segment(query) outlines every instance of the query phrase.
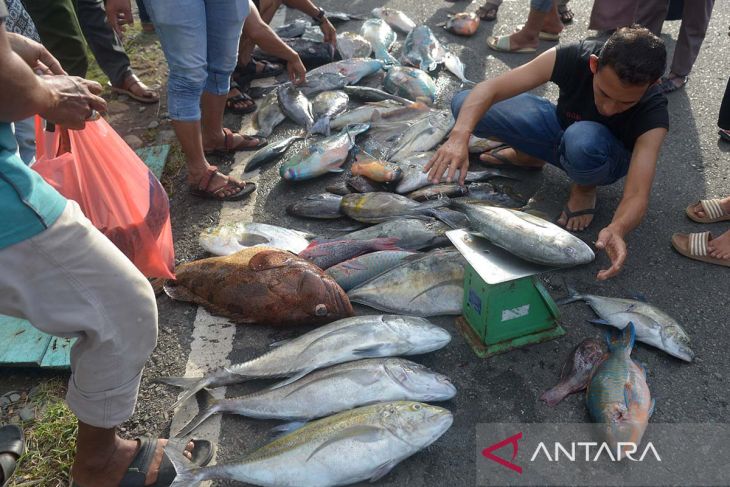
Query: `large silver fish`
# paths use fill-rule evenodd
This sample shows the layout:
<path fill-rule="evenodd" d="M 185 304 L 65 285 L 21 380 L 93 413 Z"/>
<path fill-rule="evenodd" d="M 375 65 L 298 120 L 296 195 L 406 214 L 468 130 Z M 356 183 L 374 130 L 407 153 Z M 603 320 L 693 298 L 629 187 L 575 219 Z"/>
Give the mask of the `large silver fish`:
<path fill-rule="evenodd" d="M 410 67 L 394 66 L 389 69 L 383 81 L 383 86 L 386 91 L 409 99 L 415 101 L 424 101 L 430 105 L 434 102 L 436 94 L 436 86 L 433 80 L 425 71 L 415 68 Z"/>
<path fill-rule="evenodd" d="M 428 179 L 428 173 L 424 172 L 424 168 L 433 156 L 433 152 L 425 152 L 414 154 L 404 158 L 399 157 L 400 161 L 396 164 L 401 168 L 402 176 L 400 181 L 395 191 L 400 194 L 410 193 L 424 187 L 433 185 L 432 181 Z M 475 182 L 500 177 L 508 177 L 497 168 L 487 168 L 480 171 L 468 171 L 465 182 Z M 460 170 L 457 170 L 455 174 L 455 180 L 459 180 Z"/>
<path fill-rule="evenodd" d="M 387 64 L 395 65 L 400 64 L 389 52 L 396 40 L 397 36 L 388 24 L 381 19 L 368 19 L 363 24 L 361 28 L 361 34 L 365 39 L 369 41 L 372 47 L 375 58 L 381 60 Z"/>
<path fill-rule="evenodd" d="M 204 230 L 199 234 L 199 242 L 202 248 L 212 254 L 220 256 L 230 255 L 246 248 L 255 247 L 271 247 L 292 252 L 297 254 L 307 247 L 312 235 L 299 231 L 268 224 L 250 222 L 246 223 L 241 222 L 230 225 L 224 225 Z"/>
<path fill-rule="evenodd" d="M 379 223 L 397 217 L 432 214 L 434 209 L 441 208 L 448 206 L 449 202 L 445 197 L 443 200 L 420 203 L 404 196 L 388 192 L 370 192 L 368 193 L 356 193 L 344 195 L 340 208 L 344 214 L 355 220 L 366 223 Z"/>
<path fill-rule="evenodd" d="M 355 145 L 356 136 L 368 130 L 369 125 L 365 124 L 347 126 L 339 133 L 312 143 L 300 152 L 292 155 L 280 166 L 280 176 L 284 179 L 292 181 L 307 180 L 331 172 L 342 172 L 342 164 L 346 161 L 350 151 Z"/>
<path fill-rule="evenodd" d="M 340 286 L 343 290 L 347 291 L 384 272 L 398 265 L 406 258 L 417 254 L 413 252 L 400 250 L 382 250 L 355 257 L 328 268 L 325 272 L 333 278 Z"/>
<path fill-rule="evenodd" d="M 426 317 L 444 315 L 457 315 L 462 313 L 464 281 L 464 270 L 465 260 L 457 250 L 435 250 L 418 259 L 410 260 L 391 270 L 380 275 L 349 291 L 348 296 L 350 300 L 385 312 L 403 313 Z"/>
<path fill-rule="evenodd" d="M 405 65 L 413 66 L 419 68 L 424 71 L 433 71 L 443 60 L 446 51 L 428 26 L 424 25 L 419 25 L 409 32 L 403 45 L 401 56 L 401 62 Z"/>
<path fill-rule="evenodd" d="M 331 73 L 326 73 L 308 74 L 305 79 L 305 83 L 297 87 L 306 97 L 311 97 L 326 91 L 340 90 L 348 84 L 348 78 L 340 73 L 333 72 Z"/>
<path fill-rule="evenodd" d="M 308 195 L 298 201 L 287 206 L 286 212 L 291 215 L 300 217 L 322 219 L 336 219 L 345 216 L 341 213 L 340 208 L 342 197 L 338 195 L 330 193 L 316 194 Z"/>
<path fill-rule="evenodd" d="M 377 481 L 393 469 L 398 463 L 433 443 L 448 430 L 454 419 L 448 410 L 419 402 L 399 401 L 382 403 L 355 409 L 309 423 L 245 456 L 238 463 L 211 466 L 188 470 L 189 461 L 182 456 L 180 446 L 176 441 L 166 451 L 177 473 L 171 487 L 194 486 L 207 479 L 227 479 L 266 487 L 330 487 L 351 484 L 366 480 Z"/>
<path fill-rule="evenodd" d="M 593 261 L 596 255 L 586 243 L 562 228 L 538 217 L 516 210 L 485 205 L 478 205 L 453 200 L 452 207 L 466 214 L 469 219 L 472 229 L 498 246 L 525 260 L 548 266 L 564 267 L 585 264 Z"/>
<path fill-rule="evenodd" d="M 347 108 L 349 101 L 349 97 L 344 91 L 326 91 L 317 95 L 312 102 L 313 111 L 315 122 L 310 132 L 314 134 L 322 134 L 326 136 L 330 136 L 330 122 L 332 118 L 344 112 Z"/>
<path fill-rule="evenodd" d="M 204 388 L 219 387 L 255 379 L 266 379 L 289 376 L 291 383 L 315 370 L 337 364 L 367 358 L 414 355 L 431 352 L 445 347 L 452 339 L 447 331 L 422 318 L 412 316 L 370 315 L 347 318 L 322 326 L 299 337 L 286 342 L 267 353 L 249 361 L 213 372 L 203 377 L 158 379 L 162 382 L 185 388 L 185 392 L 173 407 L 178 406 Z"/>
<path fill-rule="evenodd" d="M 648 303 L 637 300 L 606 297 L 579 293 L 568 286 L 569 297 L 559 301 L 560 305 L 580 300 L 586 301 L 601 320 L 591 320 L 595 323 L 613 326 L 619 329 L 624 329 L 630 321 L 634 323 L 635 331 L 637 340 L 662 350 L 671 355 L 687 362 L 691 362 L 695 356 L 690 347 L 690 338 L 682 327 L 676 320 L 660 309 Z"/>
<path fill-rule="evenodd" d="M 353 58 L 327 64 L 311 70 L 308 72 L 308 76 L 313 76 L 319 73 L 339 73 L 347 77 L 349 84 L 356 84 L 363 78 L 382 70 L 384 66 L 384 62 L 378 59 L 362 58 Z"/>
<path fill-rule="evenodd" d="M 276 90 L 266 95 L 260 105 L 254 117 L 254 125 L 257 130 L 257 135 L 264 137 L 269 137 L 273 131 L 273 129 L 286 119 L 286 117 L 279 107 L 277 91 Z"/>
<path fill-rule="evenodd" d="M 452 128 L 455 122 L 453 117 L 449 111 L 438 110 L 431 112 L 425 117 L 412 124 L 404 134 L 397 146 L 393 148 L 388 159 L 396 162 L 401 161 L 415 154 L 425 152 L 430 150 L 440 143 Z"/>
<path fill-rule="evenodd" d="M 252 157 L 246 164 L 244 171 L 248 172 L 253 170 L 265 163 L 276 159 L 284 154 L 292 143 L 303 138 L 300 136 L 291 136 L 274 143 L 270 143 L 255 153 Z"/>
<path fill-rule="evenodd" d="M 331 121 L 330 126 L 334 129 L 338 129 L 349 125 L 363 123 L 369 123 L 376 112 L 383 114 L 403 108 L 402 104 L 394 102 L 391 100 L 385 100 L 381 102 L 366 103 L 354 109 L 341 114 Z"/>
<path fill-rule="evenodd" d="M 391 26 L 400 30 L 405 33 L 408 33 L 416 27 L 415 22 L 408 17 L 405 13 L 399 10 L 385 7 L 379 7 L 372 10 L 372 14 L 388 23 Z"/>
<path fill-rule="evenodd" d="M 342 59 L 363 58 L 369 57 L 372 52 L 372 47 L 369 41 L 357 33 L 351 32 L 344 32 L 337 35 L 337 50 L 342 58 Z"/>
<path fill-rule="evenodd" d="M 347 234 L 340 237 L 353 240 L 386 237 L 398 238 L 397 245 L 401 248 L 407 250 L 420 250 L 426 248 L 443 245 L 450 242 L 444 233 L 452 228 L 438 220 L 426 218 L 400 218 L 390 220 L 359 230 Z"/>
<path fill-rule="evenodd" d="M 310 101 L 304 95 L 300 90 L 293 86 L 288 86 L 277 89 L 278 102 L 282 112 L 293 121 L 298 124 L 305 127 L 308 132 L 309 132 L 314 122 L 312 113 L 312 109 Z"/>
<path fill-rule="evenodd" d="M 219 413 L 230 413 L 258 419 L 273 419 L 291 421 L 311 420 L 372 403 L 401 400 L 418 401 L 444 401 L 455 397 L 456 389 L 446 376 L 436 373 L 422 365 L 400 358 L 378 358 L 349 362 L 313 372 L 294 382 L 281 386 L 275 385 L 270 388 L 241 397 L 225 399 L 216 399 L 207 391 L 200 391 L 198 401 L 201 412 L 175 436 L 185 437 L 210 416 Z"/>

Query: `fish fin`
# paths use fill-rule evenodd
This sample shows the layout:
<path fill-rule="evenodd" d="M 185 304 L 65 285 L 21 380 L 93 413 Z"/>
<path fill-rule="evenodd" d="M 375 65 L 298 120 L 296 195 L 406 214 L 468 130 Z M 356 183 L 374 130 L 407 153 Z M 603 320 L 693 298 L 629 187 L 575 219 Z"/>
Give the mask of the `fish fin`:
<path fill-rule="evenodd" d="M 610 352 L 625 351 L 629 355 L 634 346 L 636 337 L 635 328 L 633 322 L 629 322 L 628 326 L 621 330 L 613 330 L 608 341 L 608 347 Z"/>
<path fill-rule="evenodd" d="M 329 137 L 331 131 L 330 126 L 330 117 L 322 117 L 316 121 L 316 123 L 312 126 L 311 133 L 315 133 L 322 134 Z"/>
<path fill-rule="evenodd" d="M 344 172 L 344 169 L 340 167 L 336 167 L 328 169 L 328 172 L 335 173 L 340 173 Z"/>
<path fill-rule="evenodd" d="M 640 293 L 636 292 L 638 293 L 633 293 L 629 296 L 632 296 L 630 297 L 636 300 L 644 303 L 648 303 L 649 302 L 647 298 L 643 293 Z"/>
<path fill-rule="evenodd" d="M 562 401 L 567 395 L 562 382 L 555 386 L 543 392 L 539 399 L 545 402 L 548 406 L 553 407 Z"/>
<path fill-rule="evenodd" d="M 598 318 L 596 319 L 594 319 L 586 320 L 590 323 L 600 325 L 610 325 L 610 323 L 604 319 Z"/>
<path fill-rule="evenodd" d="M 196 393 L 196 398 L 198 405 L 198 414 L 174 436 L 178 438 L 186 437 L 199 426 L 208 418 L 217 412 L 215 408 L 219 401 L 207 390 L 203 389 Z"/>
<path fill-rule="evenodd" d="M 310 380 L 305 384 L 295 388 L 284 397 L 288 397 L 302 390 L 312 386 L 317 386 L 322 382 L 327 383 L 336 377 L 345 377 L 359 385 L 364 386 L 369 386 L 375 384 L 379 379 L 376 375 L 364 370 L 346 370 L 336 373 L 323 376 L 315 380 Z"/>
<path fill-rule="evenodd" d="M 173 487 L 187 487 L 197 485 L 202 479 L 198 469 L 190 469 L 186 466 L 191 462 L 183 456 L 182 452 L 185 450 L 188 440 L 174 439 L 169 439 L 164 449 L 165 456 L 169 459 L 176 473 L 176 476 L 170 486 Z"/>
<path fill-rule="evenodd" d="M 456 217 L 455 212 L 450 211 L 446 211 L 446 209 L 437 208 L 430 210 L 430 214 L 447 225 L 453 229 L 459 229 L 464 228 L 470 224 L 467 216 L 460 213 L 458 214 L 463 216 L 463 220 L 461 217 Z"/>
<path fill-rule="evenodd" d="M 305 369 L 290 377 L 269 387 L 269 390 L 274 390 L 285 386 L 295 382 L 308 374 L 314 370 L 316 370 L 312 368 L 308 368 L 310 369 Z"/>
<path fill-rule="evenodd" d="M 270 344 L 269 345 L 270 348 L 276 348 L 280 347 L 293 340 L 292 338 L 287 338 L 289 339 L 284 339 L 275 341 Z"/>
<path fill-rule="evenodd" d="M 585 299 L 581 294 L 569 285 L 565 279 L 563 279 L 564 285 L 568 294 L 568 296 L 564 298 L 557 300 L 557 304 L 561 305 L 571 303 L 577 301 Z"/>
<path fill-rule="evenodd" d="M 384 463 L 377 467 L 373 474 L 369 480 L 371 483 L 375 482 L 379 480 L 390 472 L 399 462 L 396 460 L 391 460 Z"/>
<path fill-rule="evenodd" d="M 374 243 L 375 249 L 380 250 L 403 250 L 396 245 L 400 239 L 396 237 L 389 237 L 387 238 L 377 239 L 378 241 Z"/>
<path fill-rule="evenodd" d="M 381 439 L 383 435 L 387 430 L 377 427 L 364 425 L 360 425 L 344 429 L 320 445 L 309 455 L 305 461 L 308 461 L 318 453 L 329 446 L 343 440 L 349 440 L 357 438 L 358 441 L 369 443 L 377 441 Z"/>
<path fill-rule="evenodd" d="M 365 358 L 370 357 L 381 356 L 387 346 L 383 344 L 379 344 L 371 346 L 368 347 L 360 348 L 353 350 L 353 354 L 357 356 Z"/>
<path fill-rule="evenodd" d="M 416 295 L 409 301 L 411 303 L 419 297 L 424 294 L 428 292 L 438 288 L 444 286 L 457 283 L 461 284 L 463 282 L 462 278 L 439 283 L 434 285 L 427 288 Z"/>
<path fill-rule="evenodd" d="M 159 377 L 154 379 L 153 378 L 154 382 L 162 383 L 175 386 L 181 388 L 186 388 L 191 386 L 195 384 L 204 377 Z"/>
<path fill-rule="evenodd" d="M 655 406 L 656 402 L 654 398 L 653 400 L 652 398 L 651 403 L 648 413 L 648 418 L 651 418 L 655 410 Z"/>
<path fill-rule="evenodd" d="M 277 438 L 284 436 L 297 430 L 301 428 L 307 424 L 307 421 L 291 421 L 293 422 L 284 423 L 274 427 L 270 431 L 273 436 Z"/>
<path fill-rule="evenodd" d="M 172 407 L 173 410 L 177 408 L 186 402 L 190 398 L 194 396 L 197 392 L 208 386 L 211 382 L 210 378 L 202 377 L 188 388 L 184 390 L 182 395 L 178 399 Z"/>
<path fill-rule="evenodd" d="M 169 281 L 163 285 L 163 290 L 167 296 L 174 300 L 188 302 L 198 303 L 201 299 L 182 285 L 175 284 Z"/>

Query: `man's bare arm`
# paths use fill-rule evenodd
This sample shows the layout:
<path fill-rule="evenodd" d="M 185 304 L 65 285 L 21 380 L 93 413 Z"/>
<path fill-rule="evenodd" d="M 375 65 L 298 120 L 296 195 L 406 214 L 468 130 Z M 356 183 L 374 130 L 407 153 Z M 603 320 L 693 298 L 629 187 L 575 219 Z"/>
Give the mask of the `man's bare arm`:
<path fill-rule="evenodd" d="M 285 6 L 298 10 L 306 15 L 315 18 L 319 13 L 319 8 L 310 0 L 282 0 Z M 320 28 L 324 36 L 324 41 L 333 45 L 336 45 L 336 31 L 330 22 L 325 17 L 320 26 Z"/>
<path fill-rule="evenodd" d="M 641 135 L 636 141 L 632 155 L 629 169 L 626 179 L 623 196 L 610 224 L 600 232 L 595 246 L 600 250 L 605 249 L 612 263 L 611 268 L 601 270 L 596 277 L 600 280 L 604 280 L 615 276 L 622 268 L 627 256 L 625 236 L 639 225 L 645 216 L 648 206 L 650 192 L 656 169 L 656 164 L 660 149 L 667 132 L 665 128 L 656 128 Z"/>

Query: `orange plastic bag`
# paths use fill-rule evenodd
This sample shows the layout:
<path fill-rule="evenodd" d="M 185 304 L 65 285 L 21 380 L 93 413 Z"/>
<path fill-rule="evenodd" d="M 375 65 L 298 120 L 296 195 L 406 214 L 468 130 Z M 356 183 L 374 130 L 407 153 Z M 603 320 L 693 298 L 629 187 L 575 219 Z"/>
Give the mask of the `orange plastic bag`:
<path fill-rule="evenodd" d="M 54 133 L 43 130 L 41 121 L 37 117 L 36 124 L 37 148 L 37 161 L 32 167 L 50 184 L 66 198 L 75 200 L 80 206 L 87 218 L 119 248 L 146 277 L 174 278 L 174 251 L 167 194 L 155 176 L 134 152 L 104 119 L 86 123 L 85 129 L 78 131 L 68 131 L 56 125 Z"/>

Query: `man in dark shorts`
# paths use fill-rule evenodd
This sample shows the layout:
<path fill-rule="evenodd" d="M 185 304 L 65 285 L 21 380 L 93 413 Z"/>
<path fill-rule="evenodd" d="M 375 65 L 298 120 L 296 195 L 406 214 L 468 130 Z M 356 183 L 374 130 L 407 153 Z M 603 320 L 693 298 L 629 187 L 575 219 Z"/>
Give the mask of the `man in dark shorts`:
<path fill-rule="evenodd" d="M 639 225 L 646 211 L 659 152 L 669 125 L 667 101 L 655 84 L 665 70 L 666 50 L 662 41 L 645 28 L 634 26 L 619 29 L 603 45 L 594 41 L 583 41 L 550 49 L 530 62 L 492 79 L 481 82 L 472 90 L 459 93 L 452 99 L 452 111 L 458 118 L 448 140 L 436 153 L 426 168 L 433 182 L 440 181 L 448 169 L 447 179 L 452 180 L 456 170 L 461 169 L 462 184 L 469 164 L 467 144 L 470 135 L 498 140 L 507 144 L 482 155 L 481 159 L 488 164 L 540 168 L 547 162 L 565 171 L 572 181 L 570 196 L 557 223 L 571 231 L 584 230 L 591 222 L 595 211 L 597 186 L 609 185 L 626 176 L 623 197 L 610 224 L 600 231 L 596 244 L 597 249 L 606 251 L 612 262 L 611 268 L 598 272 L 598 280 L 608 279 L 619 272 L 626 258 L 625 235 Z M 556 83 L 561 88 L 557 106 L 546 99 L 526 93 L 548 81 Z"/>

